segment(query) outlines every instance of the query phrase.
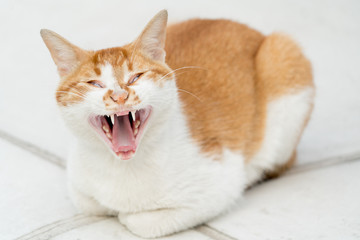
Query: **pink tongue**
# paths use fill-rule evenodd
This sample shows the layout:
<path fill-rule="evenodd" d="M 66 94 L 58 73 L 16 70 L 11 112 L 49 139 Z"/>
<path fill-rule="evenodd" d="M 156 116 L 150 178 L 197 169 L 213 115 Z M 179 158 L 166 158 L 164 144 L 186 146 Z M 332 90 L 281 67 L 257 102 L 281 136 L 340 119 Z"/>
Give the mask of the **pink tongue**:
<path fill-rule="evenodd" d="M 121 116 L 115 117 L 112 133 L 113 140 L 112 141 L 113 147 L 115 152 L 124 151 L 135 150 L 135 141 L 132 129 L 130 125 L 129 117 L 126 114 L 125 116 Z"/>

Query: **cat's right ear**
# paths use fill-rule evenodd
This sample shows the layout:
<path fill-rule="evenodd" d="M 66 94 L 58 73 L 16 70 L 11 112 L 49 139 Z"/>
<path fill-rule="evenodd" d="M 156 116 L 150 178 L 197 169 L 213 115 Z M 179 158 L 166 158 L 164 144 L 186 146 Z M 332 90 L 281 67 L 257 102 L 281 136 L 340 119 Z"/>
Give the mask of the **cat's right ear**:
<path fill-rule="evenodd" d="M 43 40 L 49 50 L 52 57 L 54 61 L 57 66 L 58 71 L 61 77 L 63 77 L 71 73 L 80 63 L 87 55 L 85 50 L 80 49 L 56 33 L 52 31 L 45 29 L 41 29 L 40 33 Z"/>
<path fill-rule="evenodd" d="M 164 48 L 165 47 L 166 29 L 168 14 L 166 10 L 162 10 L 152 18 L 135 42 L 135 45 L 138 44 L 138 48 L 146 55 L 154 60 L 159 61 L 165 62 L 165 56 L 166 54 Z"/>

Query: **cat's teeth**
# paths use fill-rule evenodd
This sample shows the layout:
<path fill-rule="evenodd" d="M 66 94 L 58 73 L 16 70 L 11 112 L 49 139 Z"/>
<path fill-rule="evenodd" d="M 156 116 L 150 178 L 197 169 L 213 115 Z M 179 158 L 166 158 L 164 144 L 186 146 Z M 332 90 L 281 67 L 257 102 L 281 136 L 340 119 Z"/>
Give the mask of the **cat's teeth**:
<path fill-rule="evenodd" d="M 109 133 L 109 128 L 107 126 L 103 125 L 102 127 L 105 132 L 108 133 Z"/>
<path fill-rule="evenodd" d="M 133 121 L 135 121 L 136 117 L 135 119 L 135 112 L 137 111 L 131 111 L 131 113 Z"/>
<path fill-rule="evenodd" d="M 114 115 L 112 115 L 110 116 L 112 124 L 114 124 Z"/>
<path fill-rule="evenodd" d="M 135 123 L 135 128 L 138 128 L 140 124 L 140 120 L 137 120 Z"/>
<path fill-rule="evenodd" d="M 112 137 L 110 133 L 108 133 L 106 134 L 109 139 L 112 139 Z"/>
<path fill-rule="evenodd" d="M 136 136 L 138 132 L 138 128 L 135 128 L 134 131 L 134 136 Z"/>

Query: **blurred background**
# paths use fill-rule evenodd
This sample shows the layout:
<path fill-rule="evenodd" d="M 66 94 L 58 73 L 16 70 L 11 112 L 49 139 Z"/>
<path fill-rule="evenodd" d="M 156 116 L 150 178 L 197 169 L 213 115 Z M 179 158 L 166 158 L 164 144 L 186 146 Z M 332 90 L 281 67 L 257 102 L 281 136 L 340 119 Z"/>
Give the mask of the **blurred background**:
<path fill-rule="evenodd" d="M 22 229 L 22 234 L 60 218 L 72 216 L 74 212 L 66 196 L 63 172 L 54 181 L 51 177 L 58 176 L 46 167 L 35 169 L 43 163 L 29 161 L 32 156 L 21 153 L 13 144 L 21 147 L 58 164 L 63 166 L 73 138 L 62 122 L 55 101 L 55 90 L 59 80 L 55 65 L 39 34 L 41 28 L 46 28 L 55 31 L 76 45 L 85 49 L 96 49 L 119 46 L 134 40 L 148 21 L 161 9 L 168 9 L 170 23 L 193 18 L 227 18 L 244 23 L 268 35 L 274 31 L 287 33 L 298 42 L 312 63 L 315 83 L 317 90 L 314 112 L 300 143 L 298 161 L 294 171 L 316 165 L 323 166 L 343 161 L 352 161 L 360 159 L 360 0 L 325 0 L 303 1 L 277 0 L 225 0 L 217 1 L 183 0 L 179 1 L 153 0 L 138 0 L 134 1 L 112 0 L 93 1 L 89 0 L 65 0 L 57 1 L 35 0 L 0 0 L 0 185 L 4 199 L 0 203 L 0 231 L 8 231 L 8 239 L 20 235 L 17 229 Z M 322 235 L 322 229 L 317 227 L 324 217 L 333 214 L 326 226 L 336 232 L 333 239 L 360 239 L 360 233 L 352 234 L 353 238 L 341 238 L 342 234 L 360 227 L 359 216 L 360 210 L 356 202 L 360 202 L 360 192 L 355 193 L 359 180 L 357 173 L 360 169 L 358 163 L 356 168 L 350 167 L 342 171 L 334 169 L 323 174 L 315 173 L 309 177 L 302 177 L 292 182 L 288 179 L 285 187 L 278 186 L 267 192 L 266 185 L 251 191 L 245 198 L 253 198 L 253 205 L 244 205 L 250 210 L 240 213 L 247 220 L 239 225 L 233 223 L 243 218 L 235 215 L 213 225 L 233 236 L 238 234 L 234 228 L 243 224 L 245 232 L 253 228 L 255 233 L 260 214 L 265 214 L 262 222 L 270 233 L 284 228 L 298 233 L 301 239 L 321 239 L 308 237 L 303 229 L 319 232 L 319 237 L 329 235 Z M 283 189 L 284 197 L 295 186 L 302 186 L 300 182 L 308 180 L 300 192 L 307 196 L 306 201 L 296 201 L 294 193 L 291 198 L 279 200 L 277 195 L 272 195 L 273 189 Z M 280 220 L 272 225 L 262 204 L 267 201 Z M 41 203 L 41 199 L 47 198 L 54 195 L 54 203 L 58 209 L 53 213 L 54 206 Z M 306 225 L 296 229 L 295 215 L 304 217 L 299 221 Z M 22 183 L 39 176 L 39 180 L 31 187 Z M 257 233 L 245 239 L 264 239 Z M 34 192 L 46 192 L 50 195 L 35 197 Z M 11 221 L 18 222 L 17 228 L 7 228 Z M 338 201 L 332 205 L 324 205 L 329 199 Z M 24 199 L 28 199 L 26 208 L 16 209 L 24 204 Z M 47 211 L 40 214 L 38 209 L 46 206 Z M 45 178 L 52 185 L 42 186 Z M 261 201 L 264 193 L 271 200 Z M 62 205 L 56 202 L 64 199 L 68 201 Z M 290 229 L 285 222 L 292 223 Z M 339 202 L 344 204 L 338 209 Z M 11 196 L 4 200 L 6 195 Z"/>

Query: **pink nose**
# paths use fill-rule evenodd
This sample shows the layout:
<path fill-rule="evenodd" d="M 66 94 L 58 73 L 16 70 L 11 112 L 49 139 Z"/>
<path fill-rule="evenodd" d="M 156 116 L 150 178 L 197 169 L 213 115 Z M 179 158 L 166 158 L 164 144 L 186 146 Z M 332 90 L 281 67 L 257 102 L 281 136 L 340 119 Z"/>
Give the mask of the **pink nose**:
<path fill-rule="evenodd" d="M 115 102 L 119 104 L 120 103 L 124 103 L 125 101 L 128 97 L 128 94 L 125 90 L 124 92 L 118 93 L 112 93 L 110 96 L 111 99 Z"/>

